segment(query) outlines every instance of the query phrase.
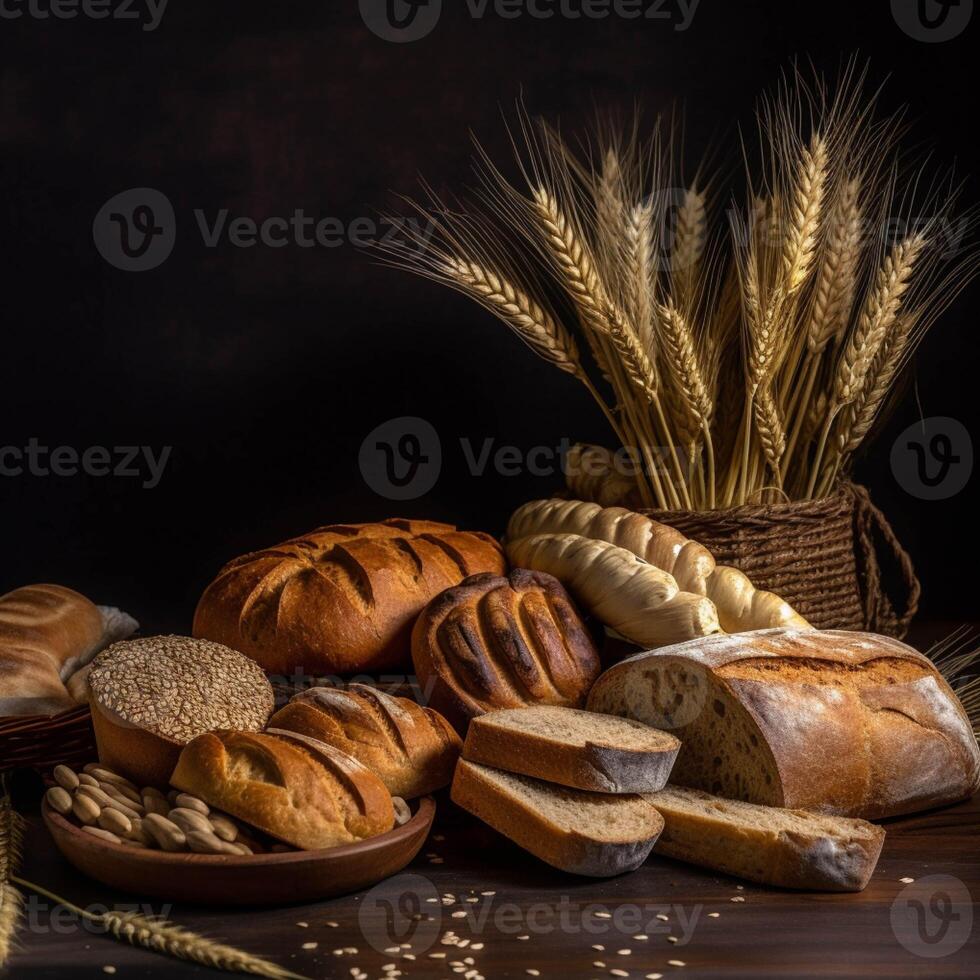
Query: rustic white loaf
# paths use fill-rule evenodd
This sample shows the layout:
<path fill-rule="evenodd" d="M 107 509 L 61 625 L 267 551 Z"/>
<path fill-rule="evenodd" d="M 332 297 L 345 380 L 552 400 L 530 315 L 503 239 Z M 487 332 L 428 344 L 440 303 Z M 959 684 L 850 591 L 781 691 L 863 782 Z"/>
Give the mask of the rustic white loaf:
<path fill-rule="evenodd" d="M 517 510 L 510 519 L 507 530 L 508 541 L 539 534 L 575 534 L 621 547 L 673 576 L 680 590 L 710 598 L 716 606 L 721 627 L 727 633 L 782 626 L 808 629 L 809 624 L 785 601 L 773 593 L 756 589 L 744 573 L 730 566 L 719 566 L 706 548 L 670 527 L 622 507 L 603 507 L 598 504 L 575 500 L 550 499 L 530 502 Z"/>
<path fill-rule="evenodd" d="M 682 746 L 670 778 L 673 782 L 760 804 L 875 819 L 933 807 L 968 797 L 980 786 L 980 750 L 964 709 L 930 660 L 897 640 L 863 632 L 775 630 L 710 637 L 636 655 L 608 669 L 592 687 L 588 709 L 633 718 L 677 734 Z"/>

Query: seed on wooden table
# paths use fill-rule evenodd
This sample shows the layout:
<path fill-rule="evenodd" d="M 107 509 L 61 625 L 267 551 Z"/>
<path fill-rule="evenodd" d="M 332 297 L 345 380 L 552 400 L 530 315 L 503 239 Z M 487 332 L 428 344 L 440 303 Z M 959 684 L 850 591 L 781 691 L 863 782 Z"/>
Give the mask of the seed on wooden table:
<path fill-rule="evenodd" d="M 97 802 L 89 796 L 80 794 L 76 794 L 72 803 L 72 811 L 74 815 L 82 824 L 87 825 L 95 824 L 102 809 Z"/>
<path fill-rule="evenodd" d="M 48 789 L 45 795 L 48 805 L 58 813 L 64 816 L 72 811 L 72 799 L 69 793 L 64 787 L 59 785 Z"/>
<path fill-rule="evenodd" d="M 87 833 L 100 839 L 110 842 L 119 844 L 123 841 L 115 834 L 98 827 L 87 825 L 81 829 Z"/>
<path fill-rule="evenodd" d="M 175 807 L 191 809 L 205 816 L 210 813 L 210 809 L 205 802 L 189 794 L 179 792 L 175 799 Z"/>
<path fill-rule="evenodd" d="M 132 822 L 123 814 L 117 810 L 107 807 L 100 812 L 98 819 L 98 823 L 101 828 L 115 834 L 120 837 L 126 837 L 130 835 L 132 831 Z"/>
<path fill-rule="evenodd" d="M 223 814 L 212 812 L 209 816 L 210 823 L 216 836 L 227 842 L 233 842 L 237 840 L 239 833 L 238 827 L 230 818 Z"/>
<path fill-rule="evenodd" d="M 74 771 L 67 766 L 63 765 L 57 765 L 53 771 L 53 775 L 56 782 L 64 789 L 70 791 L 77 789 L 79 782 L 79 778 Z"/>

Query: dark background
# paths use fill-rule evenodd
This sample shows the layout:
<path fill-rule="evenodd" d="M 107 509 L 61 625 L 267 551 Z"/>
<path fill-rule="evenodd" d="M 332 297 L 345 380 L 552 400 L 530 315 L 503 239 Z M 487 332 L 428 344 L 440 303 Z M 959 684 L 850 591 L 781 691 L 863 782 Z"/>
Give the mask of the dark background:
<path fill-rule="evenodd" d="M 689 30 L 677 33 L 668 20 L 471 19 L 462 0 L 446 0 L 440 24 L 427 38 L 410 44 L 388 43 L 366 29 L 354 0 L 171 2 L 156 32 L 129 21 L 0 19 L 0 173 L 3 187 L 0 445 L 25 446 L 32 436 L 47 446 L 173 446 L 161 486 L 142 490 L 139 479 L 0 477 L 0 591 L 38 580 L 61 582 L 136 613 L 148 630 L 188 630 L 194 601 L 224 560 L 324 523 L 419 515 L 498 533 L 515 505 L 553 490 L 559 477 L 470 475 L 459 447 L 460 436 L 529 448 L 562 440 L 609 441 L 600 417 L 577 384 L 529 354 L 507 330 L 470 302 L 419 279 L 377 266 L 362 247 L 206 248 L 191 216 L 195 208 L 261 219 L 302 209 L 311 216 L 368 217 L 424 174 L 440 186 L 459 187 L 469 179 L 471 128 L 499 160 L 508 154 L 500 114 L 523 91 L 529 108 L 575 128 L 599 109 L 654 113 L 680 100 L 687 108 L 688 147 L 732 156 L 736 123 L 749 123 L 755 99 L 797 55 L 832 73 L 849 52 L 870 57 L 875 79 L 892 74 L 882 102 L 889 110 L 908 103 L 920 138 L 967 178 L 966 200 L 977 201 L 977 17 L 957 40 L 923 44 L 898 29 L 887 3 L 702 0 Z M 976 579 L 958 558 L 977 544 L 972 485 L 948 502 L 927 503 L 904 493 L 891 475 L 887 455 L 897 433 L 919 417 L 913 389 L 858 471 L 914 556 L 925 587 L 924 611 L 933 617 L 974 617 Z M 374 425 L 403 414 L 421 416 L 437 427 L 445 455 L 441 479 L 423 499 L 393 504 L 364 485 L 357 450 Z M 93 247 L 92 218 L 111 196 L 141 185 L 166 193 L 177 212 L 177 246 L 163 266 L 142 274 L 113 269 Z M 923 414 L 951 416 L 975 428 L 977 287 L 971 288 L 938 324 L 913 367 Z"/>

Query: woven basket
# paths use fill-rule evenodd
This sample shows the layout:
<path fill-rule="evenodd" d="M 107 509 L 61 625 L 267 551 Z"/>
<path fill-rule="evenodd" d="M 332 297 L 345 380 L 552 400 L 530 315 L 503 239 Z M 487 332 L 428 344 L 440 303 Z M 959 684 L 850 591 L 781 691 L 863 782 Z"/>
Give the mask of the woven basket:
<path fill-rule="evenodd" d="M 52 716 L 29 716 L 0 719 L 0 772 L 21 768 L 33 768 L 44 775 L 60 763 L 79 767 L 97 759 L 94 734 L 89 707 L 83 706 Z"/>
<path fill-rule="evenodd" d="M 643 513 L 678 530 L 707 547 L 719 563 L 735 566 L 745 572 L 757 587 L 778 593 L 817 628 L 870 631 L 903 638 L 919 604 L 920 586 L 910 560 L 881 511 L 873 504 L 865 487 L 844 482 L 832 496 L 816 500 L 703 512 L 647 510 Z"/>

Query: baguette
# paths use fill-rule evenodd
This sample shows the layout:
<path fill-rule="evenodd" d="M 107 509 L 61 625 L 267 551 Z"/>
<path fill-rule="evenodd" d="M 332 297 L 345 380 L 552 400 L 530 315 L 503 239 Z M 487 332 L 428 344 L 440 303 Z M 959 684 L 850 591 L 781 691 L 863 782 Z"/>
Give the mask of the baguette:
<path fill-rule="evenodd" d="M 863 820 L 819 815 L 803 810 L 788 810 L 723 799 L 698 790 L 669 785 L 661 791 L 644 796 L 664 817 L 665 827 L 654 848 L 656 853 L 766 885 L 809 890 L 853 892 L 864 890 L 876 865 L 885 837 L 885 830 Z"/>
<path fill-rule="evenodd" d="M 584 501 L 552 499 L 531 502 L 518 509 L 508 523 L 507 540 L 538 534 L 578 534 L 588 538 L 605 541 L 623 548 L 673 576 L 681 590 L 710 598 L 716 606 L 721 627 L 726 632 L 737 632 L 774 627 L 810 628 L 808 622 L 775 593 L 756 589 L 744 573 L 730 566 L 719 566 L 708 550 L 672 528 L 622 507 L 605 507 Z"/>
<path fill-rule="evenodd" d="M 671 575 L 625 549 L 606 542 L 572 534 L 538 534 L 510 539 L 505 547 L 512 564 L 549 573 L 563 583 L 576 600 L 604 624 L 635 644 L 645 647 L 657 647 L 715 633 L 721 629 L 714 604 L 705 596 L 681 591 Z"/>
<path fill-rule="evenodd" d="M 467 732 L 462 756 L 469 761 L 591 792 L 618 793 L 639 793 L 656 791 L 664 786 L 680 746 L 676 737 L 635 721 L 568 708 L 543 705 L 533 707 L 492 712 L 474 719 Z"/>
<path fill-rule="evenodd" d="M 595 877 L 607 877 L 634 870 L 646 860 L 663 827 L 663 819 L 656 809 L 640 796 L 590 793 L 558 786 L 460 759 L 451 790 L 452 800 L 537 857 L 554 867 L 571 873 Z"/>
<path fill-rule="evenodd" d="M 636 655 L 606 670 L 589 693 L 588 709 L 628 717 L 673 731 L 683 743 L 670 778 L 676 783 L 759 804 L 874 819 L 903 814 L 954 802 L 972 795 L 980 785 L 980 750 L 964 709 L 930 660 L 897 640 L 865 633 L 776 629 L 706 638 Z"/>

